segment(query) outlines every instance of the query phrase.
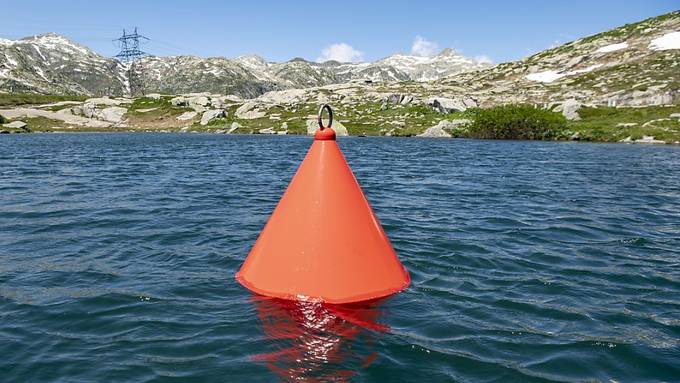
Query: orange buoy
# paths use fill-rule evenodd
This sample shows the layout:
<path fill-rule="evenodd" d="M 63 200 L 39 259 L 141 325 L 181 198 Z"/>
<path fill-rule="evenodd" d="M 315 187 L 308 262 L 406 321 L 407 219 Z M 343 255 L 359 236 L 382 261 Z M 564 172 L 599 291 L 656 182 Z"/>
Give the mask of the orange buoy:
<path fill-rule="evenodd" d="M 312 145 L 259 237 L 236 276 L 237 281 L 253 292 L 267 296 L 295 300 L 316 300 L 337 304 L 370 300 L 390 295 L 406 288 L 410 282 L 409 274 L 400 262 L 377 218 L 371 208 L 335 140 L 335 133 L 332 129 L 332 111 L 327 104 L 319 110 L 319 128 L 315 133 Z M 329 127 L 323 127 L 321 116 L 324 109 L 329 112 Z"/>

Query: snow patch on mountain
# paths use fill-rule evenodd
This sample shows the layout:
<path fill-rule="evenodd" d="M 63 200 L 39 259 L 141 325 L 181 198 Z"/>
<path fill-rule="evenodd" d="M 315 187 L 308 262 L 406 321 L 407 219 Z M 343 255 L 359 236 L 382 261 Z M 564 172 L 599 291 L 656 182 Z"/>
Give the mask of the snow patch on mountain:
<path fill-rule="evenodd" d="M 530 74 L 526 76 L 527 79 L 532 81 L 549 83 L 561 78 L 565 76 L 565 74 L 550 70 L 546 71 L 535 73 Z"/>
<path fill-rule="evenodd" d="M 624 42 L 620 43 L 618 43 L 607 45 L 599 48 L 594 52 L 597 53 L 607 53 L 616 51 L 627 48 L 628 47 L 628 43 Z"/>
<path fill-rule="evenodd" d="M 649 45 L 649 48 L 653 50 L 661 50 L 680 49 L 680 32 L 671 32 L 659 37 L 652 40 Z"/>
<path fill-rule="evenodd" d="M 525 77 L 529 80 L 539 82 L 550 83 L 559 79 L 563 77 L 578 74 L 587 73 L 602 66 L 602 64 L 596 64 L 588 67 L 576 70 L 564 72 L 560 72 L 552 70 L 530 74 Z"/>

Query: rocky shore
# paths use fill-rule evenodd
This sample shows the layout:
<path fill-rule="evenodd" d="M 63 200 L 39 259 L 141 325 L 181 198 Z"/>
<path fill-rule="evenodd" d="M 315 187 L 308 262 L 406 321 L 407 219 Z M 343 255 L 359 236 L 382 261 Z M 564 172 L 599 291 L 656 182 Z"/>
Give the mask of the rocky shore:
<path fill-rule="evenodd" d="M 91 98 L 80 101 L 65 101 L 0 108 L 0 115 L 4 120 L 0 133 L 118 131 L 172 132 L 199 132 L 229 134 L 262 134 L 267 135 L 312 134 L 317 127 L 316 114 L 319 104 L 328 103 L 334 105 L 336 116 L 333 126 L 338 135 L 411 136 L 438 138 L 464 137 L 467 126 L 474 121 L 474 111 L 480 107 L 475 98 L 420 97 L 416 95 L 382 92 L 377 84 L 370 92 L 364 83 L 358 87 L 351 83 L 300 90 L 271 91 L 255 99 L 243 99 L 237 96 L 202 93 L 175 95 L 150 94 L 140 98 L 106 97 Z M 560 139 L 566 140 L 656 144 L 677 144 L 680 140 L 680 105 L 660 105 L 644 107 L 601 107 L 583 104 L 573 98 L 560 103 L 538 106 L 563 115 L 569 124 Z M 598 131 L 597 136 L 592 133 L 593 129 Z"/>

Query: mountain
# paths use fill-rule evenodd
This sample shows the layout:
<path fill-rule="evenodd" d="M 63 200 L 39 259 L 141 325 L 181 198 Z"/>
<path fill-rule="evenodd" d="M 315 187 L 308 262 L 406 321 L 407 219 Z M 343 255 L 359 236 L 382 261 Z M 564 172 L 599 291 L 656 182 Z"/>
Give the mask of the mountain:
<path fill-rule="evenodd" d="M 347 82 L 353 80 L 389 81 L 431 81 L 453 74 L 485 68 L 491 66 L 462 56 L 451 50 L 446 50 L 434 57 L 424 57 L 396 55 L 374 62 L 358 63 L 342 63 L 333 61 L 321 63 L 312 62 L 299 58 L 281 63 L 268 62 L 259 56 L 252 55 L 239 57 L 233 60 L 221 57 L 170 56 L 166 57 L 151 56 L 141 59 L 135 66 L 135 73 L 141 73 L 146 91 L 172 93 L 207 92 L 233 94 L 248 98 L 257 96 L 271 90 L 303 88 Z M 77 94 L 88 95 L 121 95 L 131 92 L 127 78 L 128 66 L 110 58 L 104 57 L 59 35 L 48 33 L 14 41 L 0 38 L 0 91 Z"/>
<path fill-rule="evenodd" d="M 198 92 L 233 94 L 247 98 L 254 98 L 273 90 L 306 89 L 304 99 L 315 99 L 319 87 L 347 84 L 342 93 L 355 98 L 368 97 L 383 98 L 392 94 L 406 95 L 416 100 L 426 100 L 436 97 L 458 100 L 457 104 L 489 106 L 510 103 L 548 104 L 571 99 L 595 105 L 646 105 L 677 103 L 680 99 L 680 10 L 573 41 L 535 54 L 520 60 L 494 66 L 467 58 L 448 48 L 432 58 L 396 54 L 374 62 L 344 63 L 333 61 L 318 63 L 296 58 L 286 62 L 269 62 L 255 54 L 231 59 L 220 57 L 204 58 L 191 56 L 147 57 L 135 64 L 143 75 L 146 91 L 176 94 Z M 95 95 L 122 95 L 130 92 L 127 76 L 128 67 L 55 34 L 45 34 L 14 41 L 0 39 L 0 91 Z"/>
<path fill-rule="evenodd" d="M 115 94 L 123 94 L 126 88 L 125 68 L 115 60 L 99 55 L 89 49 L 56 34 L 49 33 L 24 38 L 16 41 L 0 39 L 0 90 L 12 92 L 26 92 L 80 94 L 106 93 Z"/>
<path fill-rule="evenodd" d="M 680 10 L 623 26 L 543 51 L 518 61 L 500 64 L 488 69 L 450 76 L 437 81 L 441 89 L 472 95 L 483 104 L 490 105 L 515 102 L 545 103 L 573 98 L 597 105 L 633 105 L 668 104 L 680 101 Z"/>

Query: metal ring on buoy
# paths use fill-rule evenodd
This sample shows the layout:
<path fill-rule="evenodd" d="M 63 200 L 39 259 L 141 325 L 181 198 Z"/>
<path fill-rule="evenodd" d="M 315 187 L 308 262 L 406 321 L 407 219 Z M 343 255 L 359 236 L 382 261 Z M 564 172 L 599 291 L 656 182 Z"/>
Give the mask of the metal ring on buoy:
<path fill-rule="evenodd" d="M 320 129 L 322 130 L 326 128 L 331 128 L 333 120 L 333 113 L 331 108 L 329 104 L 325 104 L 320 107 L 318 114 L 318 124 Z M 322 116 L 324 109 L 328 111 L 329 119 L 328 127 L 323 125 Z"/>

